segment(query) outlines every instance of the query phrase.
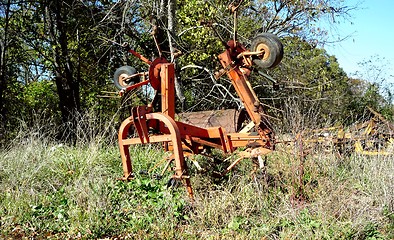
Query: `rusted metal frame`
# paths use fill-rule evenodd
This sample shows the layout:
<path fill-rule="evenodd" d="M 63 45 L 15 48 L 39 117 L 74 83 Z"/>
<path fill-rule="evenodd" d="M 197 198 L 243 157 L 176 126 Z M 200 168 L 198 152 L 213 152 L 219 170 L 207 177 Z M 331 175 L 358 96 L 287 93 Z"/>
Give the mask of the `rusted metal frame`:
<path fill-rule="evenodd" d="M 181 136 L 182 148 L 184 153 L 191 152 L 194 154 L 198 154 L 202 152 L 203 150 L 202 145 L 192 141 L 190 137 L 191 136 L 186 136 L 186 138 L 182 138 Z M 172 152 L 173 150 L 172 146 L 169 142 L 164 150 L 168 152 Z"/>
<path fill-rule="evenodd" d="M 175 68 L 174 64 L 170 63 L 163 63 L 160 67 L 161 89 L 161 112 L 174 119 L 175 115 Z"/>
<path fill-rule="evenodd" d="M 231 140 L 225 132 L 224 128 L 220 127 L 202 128 L 194 126 L 184 123 L 180 122 L 176 122 L 180 129 L 181 135 L 183 139 L 188 139 L 202 145 L 206 145 L 220 149 L 227 153 L 228 152 L 233 152 L 234 150 Z"/>
<path fill-rule="evenodd" d="M 186 139 L 182 138 L 182 142 L 184 147 L 185 147 L 191 151 L 195 154 L 199 154 L 201 153 L 203 149 L 202 148 L 201 149 L 202 145 L 195 142 L 191 140 L 190 136 L 186 136 Z"/>
<path fill-rule="evenodd" d="M 223 151 L 226 153 L 235 151 L 234 150 L 231 140 L 227 134 L 225 134 L 225 132 L 224 128 L 220 127 L 218 127 L 217 130 L 219 132 L 220 142 L 222 143 L 223 149 Z"/>
<path fill-rule="evenodd" d="M 219 138 L 219 136 L 218 131 L 213 131 L 210 129 L 203 128 L 191 125 L 181 122 L 176 121 L 174 120 L 179 129 L 181 135 L 181 139 L 187 139 L 187 136 L 194 136 L 202 138 Z M 167 128 L 164 124 L 165 123 L 160 122 L 157 124 L 154 122 L 149 121 L 148 125 L 152 128 L 157 129 L 159 132 L 164 133 L 169 133 L 168 129 Z"/>
<path fill-rule="evenodd" d="M 135 56 L 141 60 L 149 65 L 153 62 L 150 61 L 146 58 L 137 52 L 132 49 L 128 49 L 128 52 Z"/>
<path fill-rule="evenodd" d="M 257 143 L 261 145 L 261 146 L 265 146 L 267 142 L 263 141 L 262 142 L 261 136 L 257 135 L 250 135 L 250 133 L 229 133 L 228 136 L 231 140 L 231 142 L 234 148 L 236 147 L 240 147 L 245 146 L 249 143 Z"/>
<path fill-rule="evenodd" d="M 198 154 L 197 147 L 203 145 L 212 147 L 223 150 L 225 152 L 233 152 L 237 146 L 238 147 L 246 146 L 249 144 L 257 144 L 261 146 L 265 146 L 265 142 L 261 140 L 261 137 L 257 135 L 254 136 L 247 133 L 235 133 L 225 134 L 223 129 L 220 127 L 216 128 L 209 128 L 207 129 L 194 126 L 180 122 L 176 122 L 180 131 L 181 139 L 183 142 L 189 140 L 191 144 L 196 146 L 192 151 Z M 163 123 L 159 122 L 159 124 L 153 121 L 149 121 L 148 126 L 151 128 L 156 129 L 160 132 L 164 134 L 169 132 L 167 127 Z M 165 135 L 151 136 L 148 142 L 154 142 L 169 141 L 170 135 Z M 142 143 L 144 140 L 133 139 L 124 140 L 130 143 Z M 189 144 L 187 147 L 189 148 L 192 146 Z"/>
<path fill-rule="evenodd" d="M 221 149 L 224 153 L 233 152 L 234 150 L 231 140 L 227 134 L 225 134 L 225 130 L 221 127 L 216 127 L 218 128 L 213 128 L 205 129 L 209 132 L 217 132 L 215 135 L 210 137 L 206 139 L 202 139 L 201 137 L 195 135 L 191 135 L 190 138 L 192 142 L 196 142 L 201 145 L 204 145 L 213 147 L 219 149 Z"/>
<path fill-rule="evenodd" d="M 132 90 L 142 86 L 145 85 L 149 84 L 150 82 L 149 80 L 145 80 L 145 81 L 140 82 L 127 87 L 123 90 L 118 93 L 122 96 L 124 93 Z"/>
<path fill-rule="evenodd" d="M 170 133 L 169 136 L 171 136 L 171 141 L 173 145 L 174 153 L 176 161 L 178 158 L 178 161 L 176 165 L 176 174 L 181 177 L 183 173 L 180 171 L 184 168 L 185 164 L 183 160 L 182 148 L 181 137 L 179 129 L 176 123 L 173 119 L 166 115 L 162 113 L 147 113 L 146 116 L 147 120 L 152 119 L 156 119 L 163 123 L 167 128 L 169 133 Z"/>
<path fill-rule="evenodd" d="M 212 147 L 224 150 L 223 145 L 219 144 L 220 135 L 210 135 L 208 138 L 206 133 L 202 132 L 198 137 L 194 137 L 197 135 L 189 134 L 185 134 L 185 132 L 181 131 L 182 140 L 183 143 L 196 154 L 200 154 L 201 151 L 196 149 L 200 146 L 206 145 Z M 233 152 L 236 148 L 240 147 L 244 147 L 250 144 L 265 146 L 265 142 L 260 139 L 262 138 L 258 135 L 250 135 L 250 133 L 230 133 L 222 135 L 226 139 L 225 143 L 227 144 L 226 146 L 227 152 Z M 186 125 L 188 124 L 181 123 L 181 125 Z M 197 128 L 199 127 L 191 126 L 193 127 Z M 187 143 L 188 140 L 191 143 Z M 220 141 L 223 143 L 223 140 Z M 179 124 L 179 122 L 176 123 Z M 180 129 L 181 130 L 181 126 Z"/>
<path fill-rule="evenodd" d="M 123 172 L 123 180 L 130 180 L 131 177 L 132 179 L 132 171 L 133 173 L 129 149 L 129 144 L 125 144 L 123 143 L 124 139 L 127 139 L 128 131 L 129 133 L 130 126 L 134 124 L 133 117 L 129 117 L 123 121 L 119 129 L 118 136 L 118 141 L 120 152 L 122 162 Z"/>
<path fill-rule="evenodd" d="M 236 136 L 225 133 L 224 129 L 220 127 L 206 129 L 174 121 L 175 111 L 175 69 L 174 64 L 168 63 L 161 61 L 151 67 L 150 72 L 156 73 L 157 84 L 161 85 L 154 89 L 161 91 L 161 113 L 149 113 L 145 107 L 137 107 L 132 110 L 132 117 L 125 120 L 122 124 L 118 135 L 124 174 L 124 179 L 129 179 L 132 174 L 132 167 L 130 155 L 128 147 L 133 144 L 157 142 L 171 143 L 171 147 L 174 154 L 175 168 L 175 178 L 184 180 L 189 196 L 193 199 L 193 193 L 184 157 L 183 146 L 185 145 L 195 153 L 198 153 L 201 146 L 205 145 L 220 149 L 226 152 L 233 152 L 236 146 L 245 146 L 251 142 L 258 143 L 262 146 L 266 146 L 270 147 L 270 139 L 267 133 L 270 133 L 270 129 L 263 128 L 262 119 L 262 113 L 261 105 L 257 97 L 244 73 L 248 74 L 249 72 L 241 71 L 238 65 L 233 65 L 229 49 L 218 56 L 221 62 L 242 101 L 248 113 L 258 130 L 260 136 L 250 136 L 246 134 Z M 140 138 L 127 138 L 129 127 L 134 124 Z M 229 171 L 245 157 L 241 157 L 231 164 L 223 174 Z M 160 135 L 149 136 L 149 128 L 157 129 Z M 138 86 L 146 85 L 146 82 L 141 82 Z M 148 63 L 143 57 L 139 56 L 139 58 Z M 234 45 L 235 50 L 243 46 L 238 47 Z M 171 161 L 168 161 L 166 168 L 167 168 Z M 137 84 L 130 87 L 137 87 Z M 186 144 L 188 140 L 191 144 Z"/>
<path fill-rule="evenodd" d="M 196 143 L 199 145 L 204 145 L 212 147 L 223 150 L 226 152 L 232 152 L 238 147 L 243 147 L 249 144 L 254 143 L 262 146 L 266 146 L 266 141 L 263 141 L 259 135 L 252 135 L 249 133 L 224 133 L 224 129 L 220 129 L 215 127 L 206 129 L 180 122 L 176 122 L 180 130 L 182 141 L 188 140 L 191 141 L 191 144 Z M 160 131 L 164 133 L 167 131 L 164 126 L 159 127 Z M 198 154 L 200 151 L 192 150 L 194 153 Z M 190 143 L 187 147 L 191 148 Z"/>
<path fill-rule="evenodd" d="M 216 143 L 210 139 L 202 139 L 198 137 L 191 137 L 191 139 L 192 141 L 197 143 L 201 145 L 212 147 L 217 149 L 224 150 L 223 147 L 223 145 Z"/>
<path fill-rule="evenodd" d="M 180 132 L 182 144 L 193 152 L 193 153 L 198 154 L 203 150 L 198 148 L 203 145 L 212 147 L 223 150 L 225 152 L 233 152 L 234 150 L 230 137 L 226 134 L 224 129 L 220 127 L 206 128 L 202 128 L 184 123 L 180 122 L 176 122 Z M 149 121 L 147 124 L 148 128 L 154 129 L 158 130 L 161 134 L 167 134 L 162 137 L 158 136 L 152 136 L 149 142 L 163 140 L 167 140 L 169 135 L 169 131 L 165 124 L 162 122 Z M 127 140 L 128 142 L 137 143 L 143 142 L 143 140 L 134 139 L 132 140 Z M 171 147 L 166 150 L 173 150 Z M 191 143 L 187 143 L 188 140 Z"/>
<path fill-rule="evenodd" d="M 190 198 L 193 199 L 193 193 L 190 181 L 190 177 L 188 175 L 187 166 L 185 162 L 182 147 L 181 137 L 179 129 L 175 121 L 165 114 L 159 113 L 148 113 L 144 112 L 144 107 L 138 107 L 133 110 L 133 113 L 138 112 L 140 113 L 136 119 L 135 114 L 131 117 L 127 118 L 121 125 L 118 135 L 119 146 L 121 154 L 124 175 L 123 180 L 129 180 L 132 175 L 132 168 L 131 159 L 128 147 L 133 144 L 166 141 L 171 141 L 174 155 L 175 165 L 175 173 L 174 178 L 183 180 L 186 186 Z M 148 131 L 140 128 L 149 126 L 146 122 L 149 120 L 158 120 L 164 124 L 169 133 L 168 135 L 154 136 L 148 136 Z M 127 139 L 128 130 L 133 123 L 139 134 L 139 138 Z"/>
<path fill-rule="evenodd" d="M 232 146 L 231 139 L 223 132 L 225 131 L 221 127 L 217 128 L 211 128 L 207 129 L 189 125 L 181 122 L 176 122 L 180 130 L 182 142 L 189 141 L 191 143 L 184 143 L 186 147 L 192 150 L 196 154 L 200 153 L 198 147 L 203 145 L 216 148 L 222 150 L 227 153 L 228 152 L 234 152 L 234 147 Z M 168 134 L 168 130 L 164 127 L 160 125 L 160 131 Z"/>
<path fill-rule="evenodd" d="M 188 135 L 203 138 L 218 138 L 220 137 L 220 133 L 218 132 L 216 127 L 210 128 L 203 128 L 185 123 L 176 121 L 178 122 L 176 122 L 179 127 L 181 135 L 184 136 Z"/>
<path fill-rule="evenodd" d="M 246 82 L 242 75 L 237 72 L 238 67 L 237 66 L 231 67 L 230 68 L 227 66 L 232 65 L 232 60 L 228 51 L 225 51 L 225 52 L 219 55 L 219 59 L 222 65 L 225 69 L 228 69 L 227 74 L 228 76 L 232 82 L 238 95 L 241 99 L 244 104 L 246 110 L 252 119 L 253 122 L 257 125 L 260 121 L 260 115 L 256 114 L 255 113 L 254 109 L 254 105 L 257 99 L 254 98 L 255 94 L 253 94 L 250 90 L 249 86 L 247 86 Z"/>
<path fill-rule="evenodd" d="M 243 147 L 244 147 L 250 144 L 258 144 L 258 145 L 266 148 L 265 146 L 266 142 L 264 142 L 260 139 L 256 140 L 252 139 L 243 139 L 241 140 L 231 140 L 234 148 Z"/>
<path fill-rule="evenodd" d="M 256 96 L 255 92 L 251 87 L 249 82 L 244 75 L 240 72 L 239 66 L 230 67 L 233 63 L 229 52 L 228 50 L 219 55 L 219 59 L 222 65 L 226 69 L 228 69 L 227 74 L 231 80 L 236 91 L 238 95 L 241 99 L 243 103 L 245 108 L 251 119 L 254 122 L 258 132 L 261 137 L 262 141 L 265 142 L 267 147 L 272 148 L 274 144 L 271 140 L 269 136 L 272 132 L 271 130 L 263 126 L 262 117 L 259 111 L 263 112 L 262 111 L 260 102 Z"/>
<path fill-rule="evenodd" d="M 142 106 L 140 106 L 132 109 L 132 114 L 137 131 L 142 143 L 148 143 L 150 142 L 149 139 L 148 129 L 146 121 L 146 108 Z"/>
<path fill-rule="evenodd" d="M 146 115 L 148 119 L 156 119 L 162 122 L 167 126 L 172 138 L 173 149 L 175 160 L 175 178 L 183 180 L 185 184 L 189 197 L 193 200 L 193 191 L 191 186 L 190 177 L 188 176 L 188 172 L 182 149 L 181 137 L 179 129 L 175 121 L 170 117 L 164 114 L 160 113 L 150 113 Z"/>
<path fill-rule="evenodd" d="M 163 135 L 157 135 L 149 136 L 149 143 L 169 142 L 171 141 L 171 134 L 165 134 Z M 142 142 L 140 138 L 127 138 L 129 139 L 124 139 L 122 140 L 122 144 L 127 145 L 144 144 L 147 142 Z"/>

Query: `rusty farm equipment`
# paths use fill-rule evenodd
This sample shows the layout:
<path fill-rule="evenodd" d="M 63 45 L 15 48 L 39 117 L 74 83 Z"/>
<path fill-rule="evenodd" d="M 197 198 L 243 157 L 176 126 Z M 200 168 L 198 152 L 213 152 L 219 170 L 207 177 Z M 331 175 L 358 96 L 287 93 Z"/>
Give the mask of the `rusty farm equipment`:
<path fill-rule="evenodd" d="M 146 105 L 132 108 L 130 117 L 124 120 L 119 129 L 118 138 L 123 168 L 123 180 L 129 180 L 133 177 L 132 158 L 129 151 L 129 145 L 140 144 L 161 143 L 166 151 L 171 151 L 172 155 L 166 165 L 166 169 L 172 162 L 175 163 L 173 179 L 181 180 L 186 187 L 189 196 L 193 199 L 193 191 L 185 158 L 191 154 L 200 154 L 205 150 L 215 148 L 226 154 L 230 154 L 240 147 L 246 148 L 234 162 L 220 174 L 224 175 L 244 158 L 254 157 L 258 158 L 273 151 L 275 147 L 274 133 L 268 121 L 262 105 L 251 86 L 248 77 L 251 73 L 252 66 L 256 65 L 263 68 L 271 68 L 279 64 L 283 56 L 283 47 L 279 39 L 273 34 L 263 33 L 253 39 L 250 49 L 245 48 L 242 44 L 233 39 L 225 44 L 226 50 L 217 56 L 223 68 L 217 75 L 226 75 L 230 80 L 243 104 L 246 113 L 251 121 L 244 129 L 231 133 L 227 132 L 223 126 L 215 127 L 203 127 L 175 120 L 175 68 L 174 64 L 161 57 L 151 61 L 133 50 L 127 50 L 133 55 L 149 65 L 148 72 L 138 73 L 134 68 L 127 66 L 122 67 L 116 70 L 114 77 L 115 84 L 121 95 L 145 85 L 150 84 L 155 91 L 155 96 L 152 102 Z M 137 137 L 130 136 L 131 127 L 137 132 Z M 157 109 L 155 113 L 152 109 Z"/>
<path fill-rule="evenodd" d="M 309 130 L 299 133 L 298 138 L 302 138 L 305 153 L 316 151 L 315 150 L 331 153 L 334 152 L 343 155 L 354 153 L 364 155 L 390 155 L 394 154 L 394 125 L 387 120 L 380 114 L 368 106 L 368 118 L 359 123 L 346 128 L 340 126 L 317 129 Z"/>

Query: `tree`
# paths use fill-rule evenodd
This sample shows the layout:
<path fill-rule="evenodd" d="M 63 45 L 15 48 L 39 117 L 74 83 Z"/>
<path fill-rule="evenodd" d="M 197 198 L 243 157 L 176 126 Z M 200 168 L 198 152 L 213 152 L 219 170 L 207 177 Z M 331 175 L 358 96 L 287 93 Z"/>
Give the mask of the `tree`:
<path fill-rule="evenodd" d="M 0 120 L 2 123 L 1 129 L 5 128 L 4 123 L 5 125 L 6 112 L 5 108 L 4 99 L 5 90 L 7 86 L 8 59 L 9 46 L 10 42 L 9 37 L 9 30 L 10 18 L 11 4 L 10 0 L 9 0 L 3 5 L 1 5 L 1 23 L 2 27 L 0 31 L 1 35 L 0 36 Z"/>
<path fill-rule="evenodd" d="M 225 49 L 222 43 L 233 38 L 236 32 L 239 41 L 248 46 L 255 35 L 261 32 L 272 32 L 282 37 L 291 37 L 305 41 L 302 46 L 308 45 L 310 49 L 315 49 L 317 41 L 323 45 L 325 41 L 324 34 L 327 32 L 316 24 L 324 17 L 334 23 L 339 19 L 345 19 L 354 7 L 345 6 L 342 1 L 284 1 L 277 0 L 275 1 L 268 1 L 234 2 L 236 6 L 239 2 L 238 23 L 234 25 L 234 17 L 222 2 L 216 3 L 199 1 L 191 2 L 184 1 L 178 11 L 179 21 L 179 44 L 184 54 L 180 59 L 182 66 L 190 66 L 187 73 L 182 74 L 182 79 L 189 105 L 193 106 L 193 110 L 228 107 L 234 107 L 238 105 L 237 101 L 234 97 L 234 92 L 226 79 L 212 80 L 213 71 L 218 70 L 216 55 Z M 330 83 L 330 76 L 325 76 L 325 80 L 320 78 L 314 88 L 320 88 L 314 92 L 322 94 Z M 319 78 L 320 69 L 316 68 L 315 78 Z M 325 61 L 323 54 L 320 61 Z M 326 60 L 332 63 L 337 60 Z M 295 43 L 290 47 L 297 47 Z M 337 62 L 334 67 L 339 68 Z M 286 44 L 291 42 L 286 40 Z M 341 74 L 345 76 L 343 70 Z"/>
<path fill-rule="evenodd" d="M 341 121 L 345 121 L 347 114 L 349 101 L 352 97 L 350 81 L 346 74 L 340 66 L 335 57 L 328 55 L 324 49 L 312 45 L 308 42 L 297 37 L 288 37 L 283 39 L 286 54 L 280 65 L 275 69 L 267 71 L 277 83 L 273 84 L 265 78 L 260 76 L 253 79 L 255 85 L 257 86 L 256 91 L 259 96 L 265 96 L 262 101 L 278 109 L 289 112 L 295 110 L 290 108 L 300 108 L 296 111 L 300 118 L 309 117 L 309 123 L 305 123 L 305 119 L 298 121 L 303 122 L 304 127 L 311 125 L 321 127 L 325 124 L 331 124 L 330 120 Z M 291 118 L 290 120 L 294 120 L 293 116 L 286 113 L 284 117 Z M 284 122 L 289 122 L 285 118 Z M 274 89 L 275 86 L 279 88 Z"/>
<path fill-rule="evenodd" d="M 9 33 L 17 41 L 21 43 L 21 52 L 26 51 L 28 58 L 18 64 L 19 68 L 28 75 L 22 76 L 18 79 L 28 85 L 30 72 L 37 76 L 36 80 L 42 80 L 49 77 L 46 73 L 53 74 L 56 82 L 63 122 L 71 121 L 73 112 L 78 112 L 80 109 L 79 86 L 78 82 L 75 78 L 73 66 L 69 49 L 69 36 L 66 16 L 69 16 L 69 10 L 65 9 L 65 6 L 70 6 L 63 1 L 41 1 L 34 1 L 13 3 L 14 11 L 12 14 L 14 21 Z M 34 65 L 37 68 L 33 69 Z"/>
<path fill-rule="evenodd" d="M 139 60 L 128 55 L 126 51 L 113 42 L 121 44 L 128 42 L 130 47 L 150 59 L 162 56 L 176 63 L 179 82 L 178 89 L 182 88 L 189 110 L 201 110 L 223 108 L 238 108 L 242 105 L 227 78 L 215 78 L 213 74 L 221 68 L 216 56 L 226 48 L 223 43 L 237 35 L 238 41 L 248 46 L 253 36 L 262 31 L 277 33 L 285 41 L 286 49 L 285 58 L 278 71 L 266 71 L 280 81 L 298 85 L 304 89 L 286 88 L 282 94 L 273 92 L 256 70 L 251 80 L 257 85 L 256 91 L 263 101 L 281 107 L 282 101 L 265 100 L 269 97 L 274 96 L 282 97 L 289 96 L 317 101 L 319 106 L 325 109 L 335 109 L 334 113 L 322 113 L 322 115 L 340 115 L 342 110 L 340 102 L 344 100 L 347 87 L 346 79 L 333 56 L 328 56 L 323 50 L 316 47 L 314 39 L 324 43 L 324 30 L 318 28 L 317 21 L 325 17 L 334 22 L 339 18 L 345 18 L 351 9 L 338 0 L 290 1 L 285 0 L 238 2 L 233 4 L 241 4 L 237 14 L 237 23 L 226 3 L 219 1 L 187 1 L 183 0 L 151 1 L 104 1 L 50 0 L 18 1 L 6 0 L 1 6 L 1 72 L 0 109 L 3 118 L 11 119 L 5 114 L 8 109 L 20 109 L 21 101 L 10 102 L 12 94 L 18 93 L 17 88 L 29 89 L 31 94 L 24 95 L 23 91 L 19 91 L 18 99 L 28 96 L 30 103 L 25 105 L 35 109 L 38 105 L 34 101 L 30 101 L 32 96 L 41 96 L 42 89 L 53 89 L 52 80 L 56 86 L 56 92 L 53 97 L 58 97 L 59 108 L 53 111 L 60 110 L 63 123 L 76 122 L 75 115 L 93 107 L 105 117 L 116 112 L 117 108 L 116 101 L 102 101 L 98 105 L 96 95 L 102 90 L 113 90 L 112 79 L 114 70 L 123 65 L 132 65 L 140 71 L 147 71 L 147 66 Z M 331 102 L 327 100 L 331 96 L 336 96 L 335 101 Z M 178 51 L 182 52 L 182 56 L 175 58 Z M 42 104 L 51 108 L 54 104 Z M 182 102 L 183 95 L 179 95 L 178 99 Z M 54 102 L 52 97 L 44 98 Z M 178 110 L 184 110 L 181 103 Z"/>
<path fill-rule="evenodd" d="M 114 4 L 107 13 L 105 20 L 108 24 L 118 24 L 119 31 L 109 38 L 122 42 L 127 39 L 137 51 L 141 50 L 143 55 L 151 56 L 149 52 L 156 52 L 152 39 L 147 33 L 155 32 L 158 45 L 164 55 L 173 61 L 174 48 L 179 49 L 183 55 L 176 61 L 180 71 L 179 77 L 182 83 L 188 105 L 194 110 L 200 110 L 212 108 L 233 107 L 239 104 L 227 79 L 222 78 L 216 80 L 212 77 L 215 70 L 220 69 L 216 57 L 225 47 L 222 43 L 232 38 L 237 31 L 240 41 L 246 45 L 250 44 L 251 38 L 256 34 L 262 31 L 277 33 L 282 36 L 294 36 L 311 41 L 317 39 L 323 41 L 323 29 L 318 28 L 317 21 L 325 17 L 333 22 L 346 17 L 353 7 L 344 6 L 342 1 L 333 0 L 327 1 L 318 0 L 312 1 L 270 1 L 234 2 L 242 5 L 239 9 L 237 29 L 235 29 L 234 18 L 224 2 L 216 1 L 212 2 L 202 1 L 188 1 L 178 0 L 176 16 L 172 7 L 175 1 L 153 1 L 137 3 L 132 0 Z"/>
<path fill-rule="evenodd" d="M 30 117 L 25 113 L 26 105 L 23 96 L 25 84 L 32 80 L 37 79 L 39 75 L 36 63 L 36 59 L 37 54 L 27 50 L 28 46 L 24 42 L 19 36 L 21 32 L 24 33 L 26 28 L 21 19 L 23 12 L 20 4 L 13 1 L 5 1 L 0 6 L 0 25 L 2 26 L 0 29 L 0 115 L 1 123 L 0 128 L 2 133 L 2 139 L 7 138 L 9 130 L 14 131 L 19 123 L 19 119 L 27 119 Z"/>
<path fill-rule="evenodd" d="M 356 116 L 361 117 L 367 106 L 379 112 L 388 119 L 393 119 L 394 113 L 394 104 L 393 100 L 394 88 L 394 84 L 389 82 L 388 69 L 389 71 L 389 62 L 384 58 L 379 57 L 378 55 L 375 55 L 359 63 L 359 65 L 361 70 L 356 72 L 352 80 L 352 90 L 354 97 L 351 102 L 352 104 L 352 110 Z"/>
<path fill-rule="evenodd" d="M 47 15 L 47 20 L 50 45 L 51 45 L 53 50 L 51 54 L 53 55 L 52 61 L 53 67 L 53 71 L 55 75 L 55 80 L 59 97 L 60 108 L 62 115 L 63 122 L 69 122 L 74 121 L 76 112 L 77 114 L 80 110 L 80 83 L 75 74 L 75 69 L 73 64 L 71 61 L 71 53 L 69 47 L 69 40 L 71 28 L 69 25 L 70 20 L 68 20 L 66 16 L 70 16 L 70 11 L 69 4 L 74 4 L 71 2 L 57 0 L 45 2 L 43 7 Z"/>
<path fill-rule="evenodd" d="M 352 10 L 356 9 L 357 6 L 351 6 L 345 5 L 345 2 L 340 0 L 269 0 L 264 1 L 251 1 L 248 10 L 244 11 L 244 16 L 255 20 L 255 24 L 251 26 L 253 33 L 264 32 L 270 32 L 282 36 L 297 36 L 313 42 L 324 42 L 327 31 L 319 26 L 319 22 L 325 20 L 332 24 L 334 24 L 342 20 L 348 20 L 349 17 Z"/>
<path fill-rule="evenodd" d="M 58 109 L 50 109 L 54 103 L 59 103 L 63 123 L 73 123 L 70 125 L 71 135 L 76 124 L 78 114 L 83 108 L 90 108 L 94 104 L 95 93 L 103 88 L 108 82 L 108 72 L 112 72 L 113 67 L 108 67 L 110 55 L 106 54 L 106 49 L 96 48 L 102 42 L 92 30 L 97 22 L 104 17 L 101 3 L 93 2 L 69 1 L 43 1 L 21 1 L 15 2 L 9 1 L 7 5 L 1 5 L 9 10 L 8 14 L 1 15 L 1 22 L 7 31 L 2 32 L 2 45 L 7 47 L 6 51 L 2 51 L 2 69 L 1 82 L 2 110 L 3 124 L 11 119 L 20 117 L 29 118 L 31 111 L 23 112 L 24 106 L 33 106 L 21 101 L 20 97 L 25 95 L 25 89 L 31 91 L 27 96 L 40 96 L 41 85 L 44 90 L 49 86 L 46 81 L 54 81 L 56 85 L 57 96 L 60 101 L 43 102 L 53 98 L 41 98 L 41 108 L 47 108 L 48 112 L 56 113 Z M 8 116 L 4 115 L 7 110 L 12 111 Z M 83 94 L 83 100 L 81 104 L 81 90 Z M 8 39 L 8 45 L 4 44 L 6 39 Z M 28 87 L 33 83 L 36 87 Z M 8 127 L 12 130 L 11 122 Z"/>

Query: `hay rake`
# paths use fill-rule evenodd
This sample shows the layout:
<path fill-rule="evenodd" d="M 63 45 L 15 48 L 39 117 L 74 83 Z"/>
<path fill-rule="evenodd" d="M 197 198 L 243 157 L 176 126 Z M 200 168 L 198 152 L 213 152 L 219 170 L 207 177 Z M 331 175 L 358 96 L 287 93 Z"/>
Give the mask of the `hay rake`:
<path fill-rule="evenodd" d="M 127 50 L 133 55 L 149 65 L 148 71 L 143 73 L 137 73 L 134 68 L 127 66 L 117 69 L 114 75 L 114 82 L 121 95 L 150 83 L 156 94 L 153 101 L 145 106 L 134 107 L 131 111 L 131 115 L 122 122 L 118 135 L 118 139 L 123 168 L 123 180 L 129 180 L 133 178 L 132 159 L 129 150 L 130 145 L 140 144 L 161 143 L 166 151 L 171 151 L 172 155 L 166 167 L 173 161 L 175 165 L 173 179 L 183 181 L 189 196 L 193 200 L 193 191 L 185 158 L 191 154 L 200 154 L 208 148 L 218 149 L 227 154 L 232 153 L 239 147 L 247 147 L 234 162 L 220 174 L 224 175 L 245 158 L 258 158 L 273 151 L 275 147 L 274 133 L 266 117 L 263 106 L 257 97 L 248 79 L 253 66 L 264 68 L 272 68 L 279 64 L 283 56 L 283 47 L 280 41 L 274 34 L 263 33 L 256 36 L 252 41 L 251 48 L 247 49 L 234 38 L 225 43 L 225 51 L 217 56 L 223 68 L 217 76 L 225 75 L 229 78 L 243 104 L 246 112 L 251 121 L 246 128 L 234 133 L 228 133 L 223 126 L 205 128 L 175 120 L 175 65 L 164 58 L 160 57 L 150 61 L 140 54 L 131 49 Z M 138 137 L 130 137 L 131 126 L 137 131 Z M 153 109 L 160 109 L 154 113 Z"/>

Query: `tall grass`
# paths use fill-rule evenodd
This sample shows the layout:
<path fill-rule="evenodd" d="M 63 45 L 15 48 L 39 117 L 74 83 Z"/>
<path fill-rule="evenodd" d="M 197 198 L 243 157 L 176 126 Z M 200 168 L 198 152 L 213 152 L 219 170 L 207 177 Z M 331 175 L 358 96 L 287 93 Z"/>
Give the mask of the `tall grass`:
<path fill-rule="evenodd" d="M 252 165 L 250 160 L 243 160 L 236 169 L 223 178 L 218 180 L 197 171 L 189 161 L 196 198 L 192 204 L 182 187 L 174 189 L 165 187 L 171 171 L 160 178 L 154 177 L 161 172 L 162 165 L 155 169 L 156 164 L 160 163 L 165 153 L 157 146 L 131 147 L 136 178 L 128 183 L 117 180 L 122 174 L 121 161 L 115 141 L 107 141 L 108 130 L 79 133 L 76 146 L 71 146 L 56 142 L 48 129 L 44 131 L 43 124 L 38 124 L 38 130 L 31 126 L 21 129 L 21 134 L 8 146 L 0 150 L 0 236 L 6 238 L 97 239 L 101 238 L 158 239 L 366 239 L 392 239 L 394 235 L 394 162 L 392 156 L 367 157 L 356 155 L 341 159 L 331 154 L 316 152 L 305 159 L 303 175 L 299 170 L 300 160 L 293 154 L 280 149 L 267 157 L 266 169 L 251 175 Z M 197 159 L 204 168 L 212 168 L 212 159 L 202 157 Z"/>

